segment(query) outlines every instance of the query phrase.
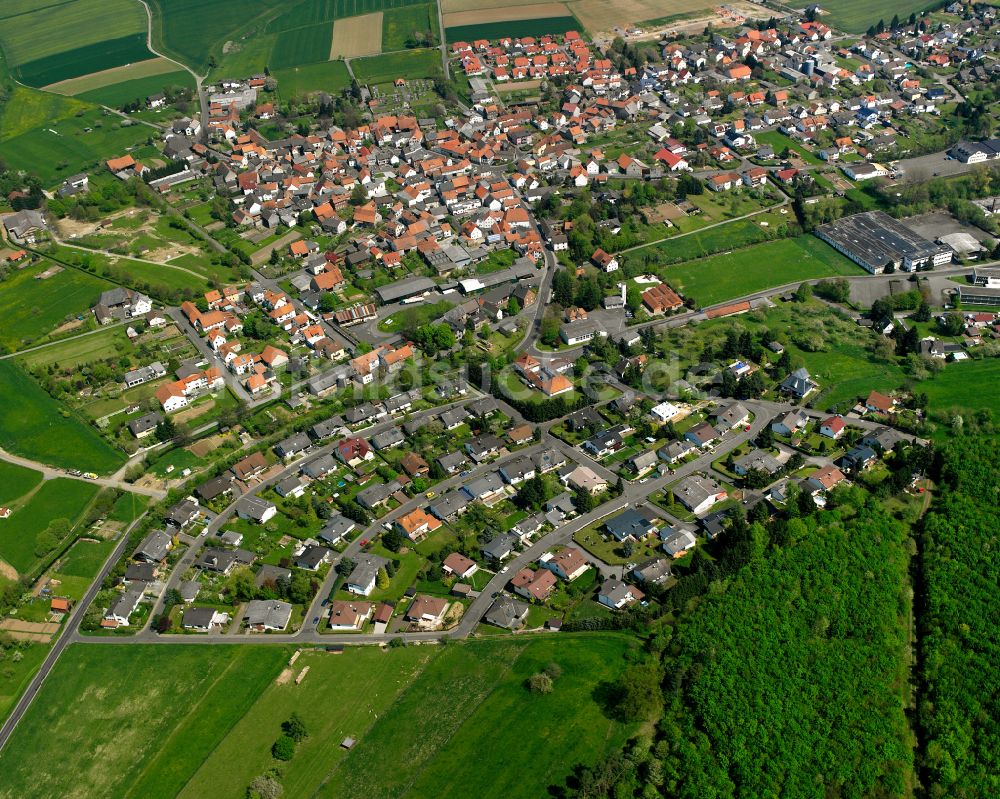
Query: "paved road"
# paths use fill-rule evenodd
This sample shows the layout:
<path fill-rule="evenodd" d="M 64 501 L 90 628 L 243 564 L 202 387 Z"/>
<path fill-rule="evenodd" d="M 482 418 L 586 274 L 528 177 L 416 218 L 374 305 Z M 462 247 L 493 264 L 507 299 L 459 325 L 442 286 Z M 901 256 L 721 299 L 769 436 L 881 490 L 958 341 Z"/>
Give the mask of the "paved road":
<path fill-rule="evenodd" d="M 15 455 L 0 448 L 0 460 L 37 471 L 42 473 L 44 480 L 62 478 L 81 481 L 100 486 L 113 488 L 152 497 L 159 501 L 166 496 L 166 492 L 158 489 L 138 486 L 113 477 L 107 478 L 100 477 L 89 479 L 79 475 L 74 475 L 65 470 L 57 468 Z"/>
<path fill-rule="evenodd" d="M 11 735 L 65 648 L 75 639 L 75 635 L 86 611 L 100 589 L 104 579 L 124 553 L 131 532 L 140 522 L 145 514 L 137 519 L 122 533 L 118 544 L 103 564 L 99 574 L 80 601 L 72 609 L 69 617 L 64 624 L 60 635 L 15 707 L 0 729 L 0 751 L 5 746 Z"/>
<path fill-rule="evenodd" d="M 205 76 L 199 75 L 183 62 L 177 61 L 156 50 L 153 43 L 153 17 L 152 12 L 146 0 L 140 0 L 145 10 L 147 18 L 147 48 L 156 55 L 177 64 L 184 70 L 191 74 L 195 81 L 195 89 L 199 99 L 201 134 L 202 142 L 207 144 L 208 139 L 207 130 L 207 125 L 209 118 L 209 114 L 207 98 L 203 90 L 202 84 Z"/>

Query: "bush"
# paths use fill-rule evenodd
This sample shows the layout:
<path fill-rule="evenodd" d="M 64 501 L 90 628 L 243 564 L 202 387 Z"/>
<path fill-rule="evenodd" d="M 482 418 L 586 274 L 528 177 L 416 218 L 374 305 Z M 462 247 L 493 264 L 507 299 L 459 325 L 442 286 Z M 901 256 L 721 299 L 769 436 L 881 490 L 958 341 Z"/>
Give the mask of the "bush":
<path fill-rule="evenodd" d="M 549 675 L 543 672 L 539 672 L 531 676 L 528 681 L 528 688 L 532 693 L 545 694 L 551 693 L 553 689 L 553 680 Z"/>
<path fill-rule="evenodd" d="M 295 752 L 295 740 L 287 734 L 282 734 L 272 746 L 272 755 L 275 759 L 283 761 L 291 760 Z"/>

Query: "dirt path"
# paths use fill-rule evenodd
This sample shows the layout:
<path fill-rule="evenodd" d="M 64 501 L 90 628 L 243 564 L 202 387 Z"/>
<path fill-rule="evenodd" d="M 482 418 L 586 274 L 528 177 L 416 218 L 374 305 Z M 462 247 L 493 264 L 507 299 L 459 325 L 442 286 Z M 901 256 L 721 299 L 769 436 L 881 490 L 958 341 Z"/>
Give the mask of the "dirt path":
<path fill-rule="evenodd" d="M 8 563 L 6 561 L 0 560 L 0 577 L 13 581 L 17 581 L 19 578 L 18 572 Z"/>

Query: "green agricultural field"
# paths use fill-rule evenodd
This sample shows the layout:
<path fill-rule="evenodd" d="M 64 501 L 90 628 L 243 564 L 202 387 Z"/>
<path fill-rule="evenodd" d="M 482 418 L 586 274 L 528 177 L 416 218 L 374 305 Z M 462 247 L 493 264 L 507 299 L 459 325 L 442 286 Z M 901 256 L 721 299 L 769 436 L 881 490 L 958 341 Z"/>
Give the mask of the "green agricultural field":
<path fill-rule="evenodd" d="M 37 471 L 6 462 L 0 460 L 0 505 L 8 505 L 13 501 L 25 495 L 41 482 L 42 475 Z"/>
<path fill-rule="evenodd" d="M 74 0 L 70 2 L 30 3 L 14 1 L 4 3 L 4 12 L 0 19 L 0 42 L 12 71 L 19 80 L 35 87 L 154 57 L 145 44 L 146 16 L 140 4 L 131 0 Z"/>
<path fill-rule="evenodd" d="M 110 446 L 97 432 L 48 395 L 24 372 L 9 360 L 0 361 L 0 446 L 21 456 L 58 466 L 102 473 L 111 472 L 124 462 L 124 455 Z"/>
<path fill-rule="evenodd" d="M 361 647 L 336 657 L 320 652 L 304 654 L 295 665 L 311 669 L 300 687 L 291 682 L 280 685 L 272 683 L 244 716 L 218 744 L 195 772 L 180 794 L 181 799 L 197 799 L 209 793 L 217 799 L 243 799 L 247 784 L 271 761 L 270 748 L 279 731 L 280 722 L 294 712 L 298 712 L 307 725 L 309 736 L 299 747 L 293 760 L 285 766 L 283 780 L 286 796 L 310 796 L 327 776 L 348 754 L 338 745 L 347 735 L 359 737 L 418 679 L 430 660 L 438 654 L 435 647 L 413 647 L 387 652 L 371 647 Z M 365 701 L 334 703 L 333 697 L 349 695 L 365 697 Z"/>
<path fill-rule="evenodd" d="M 292 650 L 275 646 L 207 646 L 73 645 L 64 654 L 0 757 L 0 798 L 113 796 L 149 799 L 176 797 L 194 770 L 247 711 L 277 675 Z M 38 769 L 38 756 L 59 760 L 60 768 Z"/>
<path fill-rule="evenodd" d="M 280 16 L 271 21 L 265 29 L 267 33 L 275 33 L 321 22 L 330 23 L 337 19 L 371 13 L 379 11 L 392 12 L 386 14 L 386 18 L 395 14 L 396 10 L 419 4 L 424 4 L 427 0 L 303 0 L 288 9 Z"/>
<path fill-rule="evenodd" d="M 185 63 L 201 75 L 209 70 L 209 57 L 220 57 L 225 42 L 239 40 L 241 31 L 259 30 L 262 16 L 277 14 L 274 3 L 269 0 L 214 0 L 210 13 L 205 13 L 204 0 L 149 0 L 149 5 L 154 15 L 154 42 L 158 50 Z"/>
<path fill-rule="evenodd" d="M 126 492 L 120 496 L 106 518 L 110 521 L 115 521 L 124 524 L 129 524 L 141 515 L 148 507 L 151 498 L 142 495 Z"/>
<path fill-rule="evenodd" d="M 630 643 L 620 636 L 559 637 L 528 640 L 494 639 L 447 647 L 378 721 L 360 737 L 357 746 L 334 769 L 317 796 L 426 797 L 533 799 L 546 795 L 549 785 L 563 785 L 577 763 L 594 763 L 623 742 L 629 729 L 607 718 L 593 696 L 602 683 L 616 679 L 625 666 L 623 656 Z M 551 661 L 563 667 L 551 695 L 529 694 L 524 682 Z M 385 768 L 386 753 L 394 761 L 407 764 L 405 768 Z"/>
<path fill-rule="evenodd" d="M 423 4 L 411 6 L 384 14 L 382 26 L 382 51 L 387 52 L 403 49 L 407 47 L 414 32 L 430 32 L 438 36 L 438 16 L 435 4 Z"/>
<path fill-rule="evenodd" d="M 59 574 L 71 577 L 92 578 L 96 575 L 115 545 L 113 541 L 96 541 L 80 539 L 76 542 L 61 560 L 58 570 Z"/>
<path fill-rule="evenodd" d="M 536 799 L 551 785 L 563 785 L 577 763 L 592 763 L 622 745 L 631 728 L 608 719 L 594 695 L 623 671 L 630 642 L 625 636 L 598 635 L 533 638 L 495 638 L 452 644 L 446 647 L 352 648 L 337 657 L 318 650 L 301 654 L 293 670 L 310 669 L 301 683 L 274 680 L 293 650 L 277 646 L 72 646 L 67 650 L 0 757 L 0 797 L 122 796 L 242 799 L 251 780 L 276 764 L 269 750 L 291 712 L 300 714 L 309 734 L 281 770 L 285 796 L 458 797 Z M 529 694 L 524 681 L 552 661 L 563 669 L 550 695 Z M 350 753 L 338 745 L 348 734 L 359 741 Z M 57 758 L 62 768 L 38 770 L 37 763 Z"/>
<path fill-rule="evenodd" d="M 280 33 L 277 38 L 270 57 L 269 66 L 277 70 L 289 68 L 302 64 L 327 61 L 330 55 L 332 35 L 332 26 L 328 23 L 318 23 L 313 25 L 294 29 Z"/>
<path fill-rule="evenodd" d="M 699 306 L 705 307 L 774 287 L 807 279 L 860 274 L 859 268 L 828 245 L 812 236 L 801 236 L 796 238 L 773 241 L 735 252 L 669 267 L 662 271 L 662 276 L 680 293 L 695 300 Z"/>
<path fill-rule="evenodd" d="M 57 366 L 63 369 L 71 369 L 97 361 L 115 357 L 125 352 L 131 351 L 132 347 L 122 326 L 100 328 L 92 333 L 64 340 L 25 354 L 17 358 L 18 362 L 30 369 L 43 368 Z"/>
<path fill-rule="evenodd" d="M 350 86 L 350 76 L 344 61 L 331 61 L 274 71 L 273 74 L 278 82 L 278 91 L 285 100 L 298 96 L 320 91 L 335 94 Z"/>
<path fill-rule="evenodd" d="M 31 110 L 27 119 L 18 121 L 9 109 L 17 106 L 13 100 L 8 104 L 8 110 L 0 120 L 0 156 L 9 167 L 36 173 L 45 186 L 55 186 L 69 175 L 98 167 L 109 158 L 118 156 L 146 141 L 150 136 L 150 128 L 124 120 L 108 111 L 88 105 L 77 100 L 52 94 L 30 93 Z M 37 119 L 34 113 L 48 108 L 54 110 L 54 116 Z M 36 97 L 53 99 L 36 102 Z M 20 95 L 16 89 L 15 100 Z"/>
<path fill-rule="evenodd" d="M 421 49 L 352 60 L 352 68 L 358 80 L 370 84 L 391 82 L 400 77 L 408 79 L 436 77 L 442 75 L 441 56 L 437 49 Z"/>
<path fill-rule="evenodd" d="M 143 100 L 150 95 L 158 93 L 169 87 L 194 88 L 194 81 L 190 74 L 182 69 L 161 74 L 126 81 L 83 92 L 75 96 L 83 100 L 111 107 L 118 108 L 139 99 Z"/>
<path fill-rule="evenodd" d="M 983 409 L 991 410 L 995 418 L 1000 418 L 1000 397 L 994 390 L 983 390 L 987 386 L 995 386 L 1000 378 L 1000 360 L 993 358 L 947 364 L 944 370 L 918 384 L 917 390 L 927 393 L 931 410 L 943 419 L 948 420 L 955 413 L 967 415 Z"/>
<path fill-rule="evenodd" d="M 0 285 L 0 302 L 5 310 L 0 315 L 0 346 L 10 351 L 44 340 L 50 332 L 66 321 L 87 313 L 103 291 L 113 287 L 110 283 L 97 277 L 72 269 L 66 269 L 44 280 L 37 280 L 36 276 L 55 264 L 44 259 L 40 264 L 14 272 Z"/>
<path fill-rule="evenodd" d="M 507 21 L 450 27 L 446 28 L 446 37 L 449 42 L 483 39 L 495 40 L 505 37 L 541 36 L 547 34 L 562 34 L 568 31 L 582 29 L 578 20 L 573 15 L 543 18 Z"/>
<path fill-rule="evenodd" d="M 923 11 L 941 7 L 941 3 L 924 0 L 900 0 L 892 3 L 878 4 L 874 7 L 862 0 L 830 0 L 823 8 L 829 13 L 821 18 L 825 24 L 852 33 L 863 33 L 882 18 L 887 26 L 894 15 L 898 15 L 901 20 L 905 20 L 913 12 L 919 13 Z"/>
<path fill-rule="evenodd" d="M 42 556 L 36 555 L 36 539 L 54 519 L 67 519 L 74 525 L 99 491 L 97 486 L 78 480 L 59 478 L 45 482 L 24 506 L 16 510 L 0 527 L 0 557 L 21 573 L 28 573 L 38 564 Z"/>

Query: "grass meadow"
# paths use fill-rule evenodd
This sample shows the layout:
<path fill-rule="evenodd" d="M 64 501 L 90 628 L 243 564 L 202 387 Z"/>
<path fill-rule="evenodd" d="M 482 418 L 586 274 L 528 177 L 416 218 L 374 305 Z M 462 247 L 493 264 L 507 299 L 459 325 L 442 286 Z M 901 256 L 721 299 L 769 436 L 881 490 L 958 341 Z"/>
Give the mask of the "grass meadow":
<path fill-rule="evenodd" d="M 73 645 L 63 655 L 0 757 L 0 797 L 58 797 L 67 799 L 106 796 L 138 799 L 175 798 L 195 769 L 248 710 L 280 670 L 291 652 L 288 648 L 269 646 L 209 646 Z M 39 768 L 39 763 L 51 763 L 52 767 Z"/>
<path fill-rule="evenodd" d="M 994 358 L 947 364 L 942 371 L 918 384 L 915 389 L 928 394 L 929 406 L 938 417 L 947 420 L 955 413 L 968 415 L 982 409 L 987 409 L 992 412 L 994 418 L 1000 418 L 1000 395 L 994 390 L 983 390 L 987 386 L 996 386 L 1000 380 L 1000 360 Z"/>
<path fill-rule="evenodd" d="M 9 451 L 27 458 L 62 467 L 105 473 L 113 471 L 124 462 L 124 455 L 110 446 L 95 429 L 86 424 L 41 389 L 30 377 L 10 360 L 0 361 L 0 446 Z"/>
<path fill-rule="evenodd" d="M 435 4 L 422 4 L 402 8 L 383 15 L 382 32 L 382 50 L 386 52 L 405 49 L 412 33 L 428 31 L 438 34 L 438 18 Z"/>
<path fill-rule="evenodd" d="M 874 7 L 862 0 L 830 0 L 823 7 L 828 13 L 821 18 L 824 23 L 851 33 L 863 33 L 871 26 L 877 23 L 880 18 L 888 25 L 893 15 L 898 15 L 903 21 L 912 13 L 941 7 L 939 3 L 926 0 L 905 0 L 901 2 L 878 4 Z"/>
<path fill-rule="evenodd" d="M 90 334 L 64 340 L 19 356 L 17 361 L 32 369 L 53 366 L 68 370 L 100 360 L 111 358 L 132 347 L 122 326 L 100 328 Z"/>
<path fill-rule="evenodd" d="M 150 138 L 151 130 L 144 125 L 132 124 L 107 111 L 67 97 L 17 88 L 0 123 L 0 155 L 9 167 L 36 173 L 45 186 L 53 187 L 70 175 L 95 168 L 109 158 L 124 154 L 127 148 L 134 147 Z M 27 102 L 26 116 L 14 115 L 9 109 L 18 107 L 21 98 Z"/>
<path fill-rule="evenodd" d="M 37 536 L 55 519 L 67 519 L 72 523 L 77 522 L 98 492 L 97 486 L 78 480 L 57 478 L 44 482 L 23 507 L 17 509 L 0 527 L 0 557 L 22 574 L 30 571 L 42 560 L 35 552 Z"/>
<path fill-rule="evenodd" d="M 625 668 L 625 651 L 635 644 L 620 635 L 501 637 L 389 650 L 358 646 L 336 656 L 318 650 L 304 652 L 295 665 L 296 672 L 310 668 L 302 683 L 274 681 L 292 649 L 278 646 L 73 646 L 66 652 L 0 757 L 0 797 L 166 797 L 242 799 L 251 780 L 276 764 L 269 751 L 284 721 L 294 710 L 303 718 L 309 734 L 281 769 L 285 796 L 450 797 L 537 799 L 552 785 L 563 785 L 577 763 L 592 762 L 620 746 L 632 729 L 606 717 L 595 696 Z M 550 695 L 531 694 L 525 686 L 526 679 L 552 661 L 563 668 Z M 359 741 L 351 752 L 338 747 L 346 735 Z M 38 770 L 38 763 L 58 760 L 60 768 Z"/>
<path fill-rule="evenodd" d="M 345 64 L 341 61 L 331 61 L 312 64 L 274 71 L 273 75 L 278 80 L 278 90 L 282 97 L 286 99 L 319 91 L 335 94 L 350 86 L 350 77 Z"/>
<path fill-rule="evenodd" d="M 108 85 L 85 90 L 75 95 L 79 99 L 115 108 L 119 108 L 138 99 L 144 100 L 149 96 L 160 92 L 169 87 L 180 87 L 193 88 L 194 82 L 190 74 L 182 70 L 177 70 L 159 74 L 122 81 Z"/>
<path fill-rule="evenodd" d="M 419 49 L 352 60 L 352 68 L 358 80 L 370 84 L 391 82 L 400 77 L 408 79 L 439 76 L 442 71 L 440 53 L 437 49 Z"/>
<path fill-rule="evenodd" d="M 42 475 L 37 471 L 6 462 L 0 460 L 0 505 L 8 505 L 13 501 L 24 496 L 41 482 Z"/>
<path fill-rule="evenodd" d="M 70 577 L 89 578 L 94 577 L 115 546 L 114 541 L 97 541 L 82 539 L 75 543 L 61 560 L 57 573 Z"/>
<path fill-rule="evenodd" d="M 51 261 L 43 260 L 39 264 L 11 273 L 2 286 L 4 310 L 0 317 L 0 346 L 10 351 L 44 340 L 51 331 L 69 319 L 87 314 L 102 292 L 113 285 L 100 278 L 72 269 L 66 269 L 44 280 L 38 280 L 35 276 L 54 265 Z"/>
<path fill-rule="evenodd" d="M 767 242 L 754 247 L 676 265 L 660 270 L 661 275 L 679 292 L 686 297 L 692 297 L 700 306 L 705 307 L 774 287 L 807 279 L 860 274 L 860 270 L 855 264 L 828 245 L 812 236 L 798 237 Z"/>

